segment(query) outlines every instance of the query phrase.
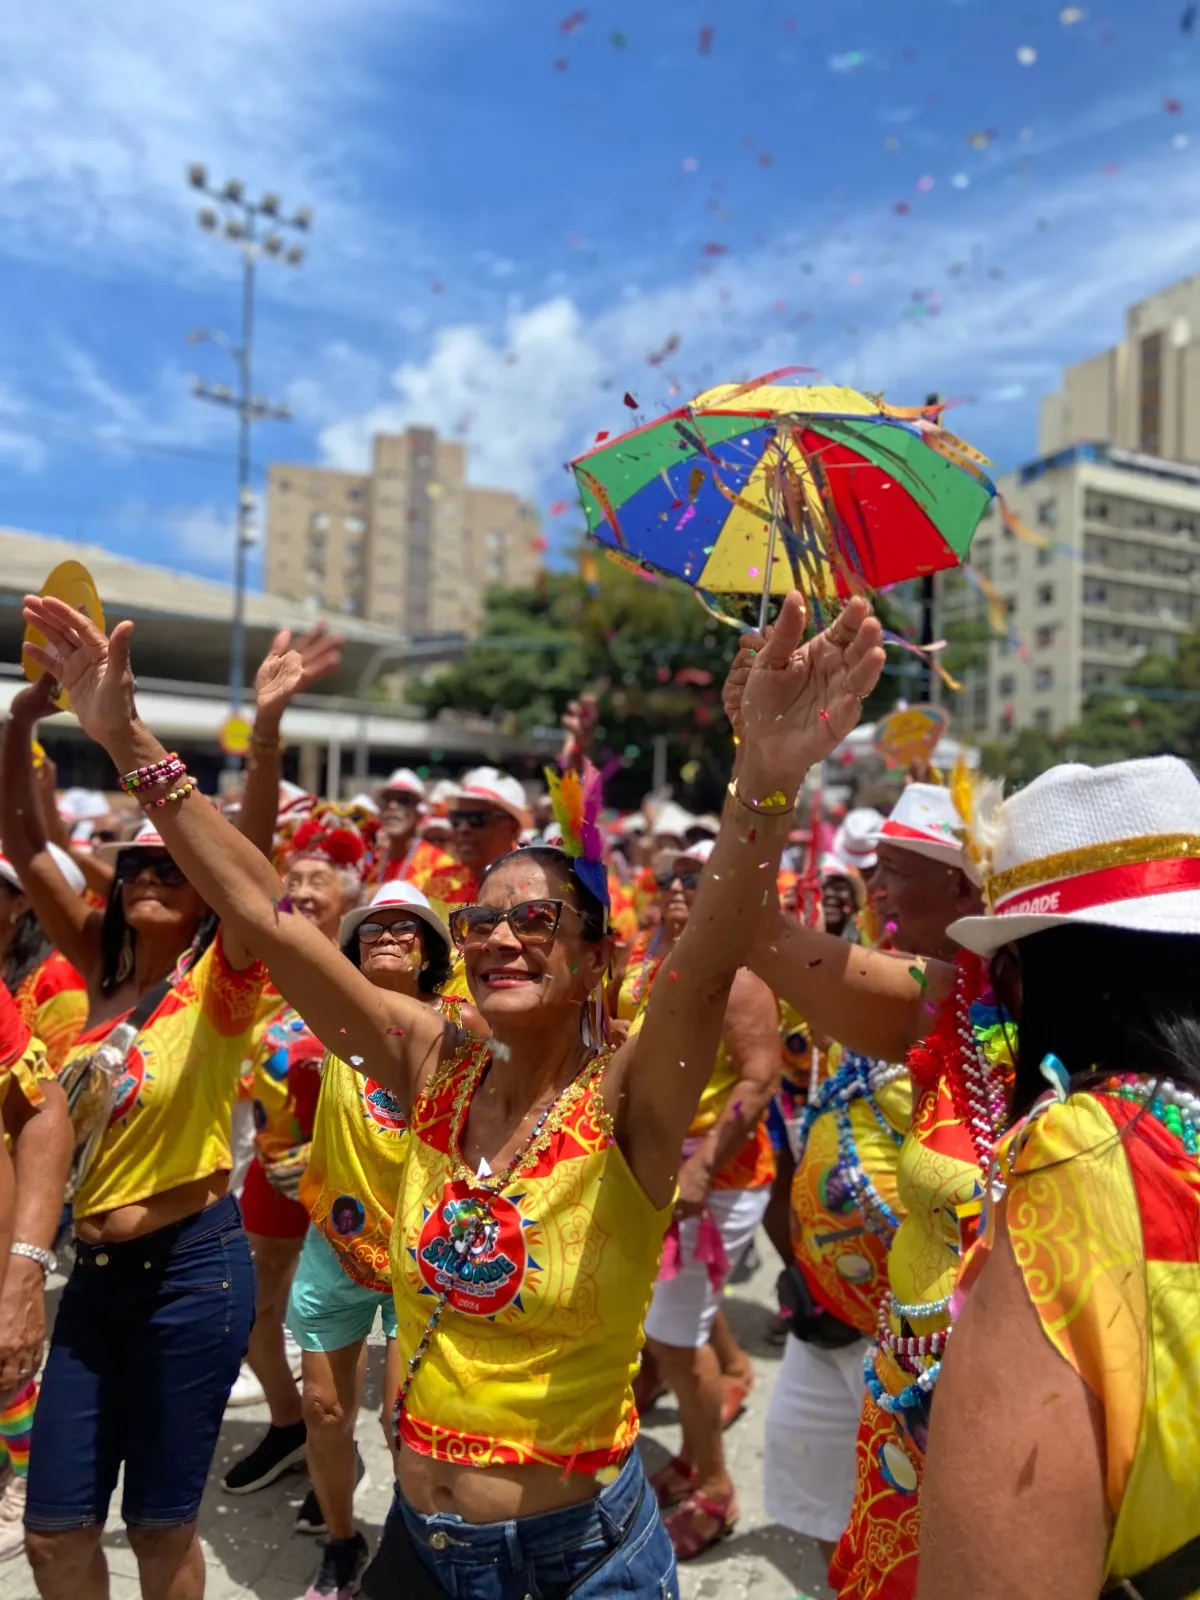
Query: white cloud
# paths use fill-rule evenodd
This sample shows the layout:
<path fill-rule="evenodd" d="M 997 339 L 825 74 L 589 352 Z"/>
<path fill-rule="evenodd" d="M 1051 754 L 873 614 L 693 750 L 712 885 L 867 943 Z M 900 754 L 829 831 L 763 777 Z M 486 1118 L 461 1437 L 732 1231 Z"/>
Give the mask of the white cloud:
<path fill-rule="evenodd" d="M 404 361 L 390 374 L 387 394 L 340 412 L 328 408 L 319 443 L 329 464 L 360 470 L 367 464 L 371 434 L 421 422 L 467 438 L 472 481 L 557 497 L 558 467 L 604 426 L 616 432 L 637 420 L 620 403 L 627 387 L 650 416 L 678 401 L 669 391 L 675 373 L 685 395 L 717 382 L 804 361 L 830 379 L 886 392 L 896 402 L 921 401 L 931 389 L 970 400 L 953 424 L 1002 461 L 1033 450 L 1035 396 L 1054 388 L 1063 365 L 1119 339 L 1123 307 L 1188 272 L 1200 250 L 1200 216 L 1194 208 L 1195 168 L 1191 158 L 1172 154 L 1131 165 L 1113 181 L 1096 172 L 1077 173 L 1033 189 L 1017 180 L 964 194 L 904 224 L 875 212 L 846 219 L 845 236 L 793 240 L 747 257 L 730 256 L 710 279 L 690 278 L 587 312 L 565 292 L 508 313 L 498 324 L 463 323 L 438 330 L 423 357 Z M 652 368 L 646 360 L 672 333 L 681 337 L 679 354 Z M 776 310 L 783 277 L 790 279 L 786 310 Z M 798 325 L 797 312 L 815 312 L 815 319 Z"/>

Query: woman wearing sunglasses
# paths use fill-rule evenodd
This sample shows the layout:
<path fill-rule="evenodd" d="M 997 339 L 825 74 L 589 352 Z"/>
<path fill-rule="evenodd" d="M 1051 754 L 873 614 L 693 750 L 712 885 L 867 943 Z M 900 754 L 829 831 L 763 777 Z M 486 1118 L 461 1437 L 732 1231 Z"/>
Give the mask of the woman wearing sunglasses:
<path fill-rule="evenodd" d="M 300 919 L 277 914 L 270 866 L 208 806 L 188 794 L 155 812 L 174 855 L 269 963 L 273 978 L 327 1045 L 382 1083 L 409 1116 L 409 1144 L 397 1205 L 392 1255 L 403 1380 L 396 1400 L 399 1492 L 388 1530 L 411 1591 L 471 1600 L 514 1600 L 536 1591 L 577 1597 L 677 1595 L 673 1552 L 641 1469 L 631 1382 L 662 1241 L 676 1200 L 680 1150 L 713 1067 L 731 985 L 753 938 L 805 771 L 851 731 L 884 663 L 880 628 L 857 598 L 830 627 L 802 646 L 804 602 L 793 592 L 746 679 L 740 768 L 687 926 L 658 978 L 639 1034 L 614 1051 L 597 1040 L 591 1019 L 612 951 L 595 829 L 583 822 L 576 857 L 541 847 L 501 857 L 483 876 L 476 905 L 457 908 L 450 931 L 463 952 L 472 997 L 493 1038 L 474 1042 L 432 1008 L 373 986 Z M 163 749 L 137 718 L 126 622 L 107 640 L 80 614 L 48 598 L 27 597 L 26 613 L 49 641 L 36 658 L 68 687 L 79 720 L 124 771 L 161 762 Z"/>
<path fill-rule="evenodd" d="M 217 931 L 217 919 L 148 820 L 130 844 L 105 847 L 116 868 L 105 910 L 91 909 L 67 883 L 46 847 L 32 796 L 31 734 L 37 721 L 52 714 L 54 683 L 45 678 L 17 696 L 5 735 L 0 817 L 6 844 L 43 928 L 88 983 L 88 1025 L 66 1060 L 66 1071 L 84 1052 L 118 1048 L 109 1121 L 73 1198 L 77 1259 L 58 1312 L 34 1425 L 26 1515 L 27 1549 L 40 1593 L 50 1600 L 99 1600 L 108 1590 L 101 1536 L 118 1473 L 124 1469 L 122 1510 L 146 1594 L 188 1600 L 203 1593 L 204 1561 L 194 1528 L 227 1397 L 246 1347 L 253 1314 L 253 1269 L 236 1202 L 227 1194 L 231 1116 L 265 975 L 238 937 Z M 131 1014 L 139 1026 L 123 1052 L 110 1039 Z"/>
<path fill-rule="evenodd" d="M 768 987 L 747 970 L 740 970 L 729 993 L 713 1068 L 685 1137 L 679 1161 L 678 1196 L 652 1300 L 645 1319 L 646 1347 L 637 1392 L 640 1407 L 668 1387 L 677 1397 L 682 1433 L 681 1451 L 651 1479 L 660 1507 L 671 1509 L 665 1523 L 678 1559 L 691 1559 L 731 1532 L 740 1516 L 722 1445 L 722 1427 L 738 1414 L 754 1378 L 725 1318 L 714 1335 L 724 1284 L 766 1212 L 775 1164 L 763 1117 L 779 1078 L 778 1007 Z M 681 853 L 662 852 L 651 865 L 659 897 L 660 922 L 627 972 L 620 996 L 620 1015 L 631 1016 L 634 1037 L 645 1015 L 657 975 L 685 933 L 695 904 L 703 867 L 714 847 L 706 840 Z M 725 1383 L 721 1355 L 733 1370 Z"/>

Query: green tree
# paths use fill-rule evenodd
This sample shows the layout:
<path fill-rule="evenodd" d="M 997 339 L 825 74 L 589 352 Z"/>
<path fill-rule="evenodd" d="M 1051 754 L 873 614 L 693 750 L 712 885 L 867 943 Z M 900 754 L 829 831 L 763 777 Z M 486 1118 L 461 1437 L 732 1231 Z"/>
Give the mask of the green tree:
<path fill-rule="evenodd" d="M 432 715 L 451 710 L 488 716 L 514 732 L 555 726 L 570 701 L 584 690 L 599 695 L 596 755 L 614 766 L 605 789 L 614 804 L 635 804 L 651 785 L 655 739 L 665 738 L 668 776 L 684 803 L 698 810 L 718 808 L 730 765 L 730 733 L 719 702 L 722 683 L 737 647 L 737 631 L 711 617 L 684 585 L 666 579 L 652 581 L 586 552 L 579 571 L 548 573 L 533 588 L 492 590 L 487 597 L 482 636 L 461 662 L 427 680 L 409 685 L 405 697 Z M 899 681 L 889 676 L 865 708 L 868 719 L 888 707 L 897 696 Z M 748 625 L 755 617 L 757 605 L 748 603 L 741 614 Z"/>

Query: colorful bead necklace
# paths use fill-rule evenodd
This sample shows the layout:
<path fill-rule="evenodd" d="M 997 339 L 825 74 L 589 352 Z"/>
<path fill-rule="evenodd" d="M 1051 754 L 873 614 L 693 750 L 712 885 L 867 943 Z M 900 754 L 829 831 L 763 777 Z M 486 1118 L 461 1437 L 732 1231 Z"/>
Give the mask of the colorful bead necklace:
<path fill-rule="evenodd" d="M 904 1135 L 892 1127 L 875 1102 L 874 1095 L 888 1083 L 906 1074 L 903 1066 L 870 1059 L 846 1050 L 836 1072 L 823 1083 L 804 1109 L 797 1129 L 798 1161 L 802 1160 L 807 1141 L 817 1117 L 832 1111 L 837 1134 L 838 1173 L 847 1185 L 868 1230 L 890 1243 L 899 1225 L 899 1217 L 878 1192 L 860 1161 L 850 1116 L 850 1107 L 855 1101 L 865 1100 L 883 1131 L 899 1146 Z"/>
<path fill-rule="evenodd" d="M 1140 1106 L 1151 1114 L 1179 1140 L 1189 1155 L 1200 1155 L 1200 1096 L 1175 1084 L 1171 1079 L 1158 1079 L 1132 1074 L 1121 1074 L 1110 1078 L 1102 1086 L 1102 1090 Z"/>

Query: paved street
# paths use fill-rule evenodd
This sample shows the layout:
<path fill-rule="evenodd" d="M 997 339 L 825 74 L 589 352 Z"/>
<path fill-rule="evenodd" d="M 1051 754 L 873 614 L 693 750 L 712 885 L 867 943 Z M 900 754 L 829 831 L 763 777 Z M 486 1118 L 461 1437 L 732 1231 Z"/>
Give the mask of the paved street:
<path fill-rule="evenodd" d="M 759 1379 L 746 1413 L 725 1437 L 743 1514 L 737 1532 L 715 1551 L 682 1569 L 682 1600 L 794 1600 L 798 1596 L 826 1597 L 820 1558 L 813 1544 L 765 1521 L 762 1510 L 762 1432 L 767 1396 L 779 1353 L 764 1341 L 777 1266 L 760 1234 L 764 1263 L 748 1282 L 730 1288 L 725 1307 L 739 1339 L 752 1356 Z M 256 1495 L 237 1499 L 222 1495 L 216 1482 L 236 1456 L 252 1446 L 267 1421 L 263 1407 L 229 1410 L 200 1523 L 208 1564 L 208 1600 L 251 1594 L 262 1600 L 299 1600 L 316 1566 L 316 1540 L 292 1532 L 292 1522 L 308 1481 L 301 1475 L 290 1476 Z M 379 1424 L 382 1345 L 371 1348 L 365 1405 L 357 1434 L 367 1470 L 355 1500 L 360 1523 L 374 1545 L 391 1499 L 390 1463 Z M 104 1538 L 112 1577 L 112 1600 L 138 1600 L 137 1567 L 114 1511 Z M 659 1406 L 644 1427 L 642 1447 L 649 1471 L 659 1467 L 678 1442 L 673 1406 Z M 31 1600 L 35 1593 L 28 1565 L 21 1556 L 0 1569 L 0 1600 Z"/>

